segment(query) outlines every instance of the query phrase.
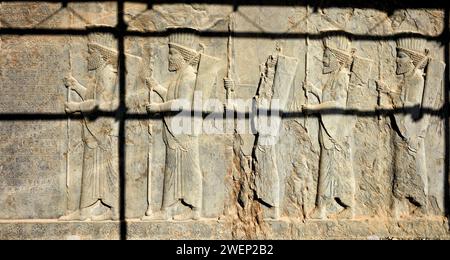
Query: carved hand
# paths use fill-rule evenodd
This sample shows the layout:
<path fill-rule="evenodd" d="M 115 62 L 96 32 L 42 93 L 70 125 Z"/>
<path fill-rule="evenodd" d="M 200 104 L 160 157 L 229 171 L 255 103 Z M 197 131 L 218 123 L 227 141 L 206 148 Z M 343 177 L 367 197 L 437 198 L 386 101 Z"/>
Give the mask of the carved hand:
<path fill-rule="evenodd" d="M 312 84 L 309 82 L 305 82 L 302 87 L 305 92 L 310 93 L 312 92 Z"/>
<path fill-rule="evenodd" d="M 303 104 L 302 106 L 301 104 L 300 112 L 302 112 L 308 114 L 309 114 L 311 107 L 309 105 L 305 104 Z"/>
<path fill-rule="evenodd" d="M 303 85 L 304 92 L 305 91 L 308 95 L 308 93 L 312 94 L 318 98 L 320 99 L 320 95 L 322 94 L 318 93 L 319 89 L 313 84 L 310 82 L 305 82 Z"/>
<path fill-rule="evenodd" d="M 386 105 L 382 104 L 384 105 L 376 105 L 375 108 L 376 111 L 385 110 L 390 110 L 394 109 L 394 106 L 392 105 Z"/>
<path fill-rule="evenodd" d="M 63 80 L 66 87 L 75 88 L 76 88 L 79 83 L 73 76 L 69 75 L 70 76 L 66 76 Z"/>
<path fill-rule="evenodd" d="M 161 109 L 160 104 L 153 103 L 151 104 L 147 104 L 146 107 L 147 112 L 151 113 L 160 112 Z"/>
<path fill-rule="evenodd" d="M 150 91 L 153 91 L 158 88 L 158 83 L 151 77 L 147 78 L 146 78 L 145 82 L 147 87 L 148 87 Z"/>
<path fill-rule="evenodd" d="M 270 68 L 275 68 L 276 65 L 278 60 L 278 56 L 274 55 L 273 55 L 269 57 L 267 63 L 267 67 Z"/>
<path fill-rule="evenodd" d="M 66 102 L 65 105 L 65 112 L 69 114 L 72 113 L 79 111 L 79 103 L 75 102 Z"/>
<path fill-rule="evenodd" d="M 234 87 L 235 83 L 234 80 L 231 79 L 226 77 L 225 79 L 224 77 L 224 88 L 227 90 L 234 91 Z"/>
<path fill-rule="evenodd" d="M 377 87 L 377 91 L 381 92 L 382 93 L 390 94 L 391 92 L 391 91 L 387 85 L 387 84 L 380 80 L 378 80 L 376 81 Z"/>

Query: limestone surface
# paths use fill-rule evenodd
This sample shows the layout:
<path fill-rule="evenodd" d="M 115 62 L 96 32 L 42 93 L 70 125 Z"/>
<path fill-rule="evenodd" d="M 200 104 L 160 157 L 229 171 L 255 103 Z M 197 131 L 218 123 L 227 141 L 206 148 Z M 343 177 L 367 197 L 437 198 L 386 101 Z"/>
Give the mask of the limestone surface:
<path fill-rule="evenodd" d="M 160 3 L 151 6 L 145 3 L 103 1 L 82 2 L 0 1 L 0 235 L 0 239 L 394 239 L 450 239 L 450 228 L 446 214 L 450 199 L 447 145 L 448 121 L 445 101 L 447 78 L 445 50 L 450 47 L 445 40 L 445 9 L 404 5 L 388 7 L 388 1 L 338 6 L 300 3 L 245 5 L 234 7 L 228 4 Z"/>

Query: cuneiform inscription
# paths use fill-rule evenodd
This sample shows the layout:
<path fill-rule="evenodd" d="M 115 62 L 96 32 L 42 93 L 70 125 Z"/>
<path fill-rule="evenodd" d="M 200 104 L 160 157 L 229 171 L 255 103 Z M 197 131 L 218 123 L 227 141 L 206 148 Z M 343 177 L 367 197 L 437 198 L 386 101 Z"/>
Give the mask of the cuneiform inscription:
<path fill-rule="evenodd" d="M 35 139 L 15 138 L 11 138 L 7 141 L 1 142 L 0 147 L 0 154 L 5 155 L 5 154 L 17 156 L 22 155 L 39 155 L 37 156 L 46 155 L 58 155 L 60 151 L 60 145 L 53 139 Z"/>

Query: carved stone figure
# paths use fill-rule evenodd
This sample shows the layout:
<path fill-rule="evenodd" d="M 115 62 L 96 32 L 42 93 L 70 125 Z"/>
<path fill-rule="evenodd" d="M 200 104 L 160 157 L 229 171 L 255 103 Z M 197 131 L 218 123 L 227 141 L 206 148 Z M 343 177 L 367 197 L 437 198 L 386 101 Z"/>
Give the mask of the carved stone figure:
<path fill-rule="evenodd" d="M 198 136 L 193 133 L 177 133 L 176 125 L 172 123 L 175 115 L 167 113 L 164 116 L 164 125 L 163 136 L 166 147 L 166 158 L 164 174 L 163 200 L 161 210 L 143 218 L 145 219 L 167 219 L 173 217 L 177 220 L 190 219 L 198 219 L 201 217 L 202 201 L 202 173 L 200 168 Z M 196 50 L 198 43 L 197 35 L 195 30 L 190 28 L 172 28 L 169 40 L 169 71 L 176 73 L 170 82 L 167 89 L 158 84 L 154 79 L 149 78 L 146 83 L 163 99 L 164 103 L 152 103 L 146 106 L 149 113 L 153 113 L 168 112 L 172 111 L 177 112 L 174 108 L 178 102 L 182 100 L 188 103 L 188 108 L 192 108 L 192 104 L 197 78 L 196 69 L 199 63 L 200 55 Z M 178 202 L 190 208 L 190 214 L 173 216 L 170 212 Z"/>
<path fill-rule="evenodd" d="M 261 80 L 256 98 L 256 102 L 259 112 L 256 123 L 256 128 L 258 132 L 253 153 L 255 156 L 254 164 L 255 174 L 256 195 L 263 205 L 267 206 L 271 212 L 266 216 L 275 219 L 280 218 L 280 178 L 277 164 L 278 159 L 275 152 L 275 146 L 279 137 L 281 121 L 281 112 L 286 109 L 290 91 L 297 66 L 298 61 L 294 58 L 275 53 L 269 57 L 265 65 L 262 70 Z M 270 116 L 268 111 L 271 112 Z"/>
<path fill-rule="evenodd" d="M 171 239 L 382 239 L 450 239 L 449 216 L 450 208 L 449 75 L 444 63 L 449 58 L 448 19 L 450 10 L 436 1 L 425 1 L 418 5 L 405 0 L 387 1 L 113 1 L 40 1 L 10 0 L 0 3 L 0 239 Z"/>
<path fill-rule="evenodd" d="M 337 208 L 337 216 L 343 218 L 352 218 L 354 213 L 354 193 L 355 185 L 351 154 L 351 138 L 353 118 L 343 116 L 339 111 L 347 107 L 348 99 L 348 92 L 350 76 L 350 68 L 352 61 L 352 54 L 349 39 L 344 36 L 332 33 L 325 38 L 324 42 L 325 48 L 323 58 L 323 74 L 329 74 L 329 78 L 324 87 L 320 89 L 308 83 L 306 84 L 306 88 L 320 99 L 320 104 L 314 105 L 303 105 L 302 110 L 306 112 L 311 112 L 315 111 L 320 114 L 320 122 L 319 135 L 321 147 L 320 157 L 320 161 L 316 207 L 311 216 L 313 218 L 328 218 L 335 208 Z"/>
<path fill-rule="evenodd" d="M 118 108 L 117 61 L 118 56 L 116 51 L 97 43 L 98 39 L 105 41 L 105 37 L 101 35 L 93 35 L 88 46 L 89 53 L 88 64 L 88 70 L 94 72 L 94 84 L 85 87 L 71 76 L 67 76 L 64 81 L 65 85 L 76 92 L 82 98 L 81 102 L 68 101 L 65 105 L 65 113 L 80 113 L 84 116 L 82 132 L 82 138 L 84 145 L 82 172 L 82 181 L 80 205 L 78 210 L 61 218 L 61 220 L 115 220 L 119 218 L 118 191 L 119 184 L 118 173 L 118 124 L 114 118 L 108 117 L 95 117 L 96 111 L 103 111 L 114 112 Z"/>
<path fill-rule="evenodd" d="M 425 48 L 426 40 L 409 38 L 398 40 L 397 47 L 396 74 L 402 76 L 402 80 L 398 87 L 390 88 L 382 81 L 377 81 L 377 87 L 380 92 L 388 95 L 390 104 L 383 105 L 382 109 L 400 109 L 393 115 L 393 129 L 397 130 L 394 139 L 395 143 L 393 193 L 392 213 L 395 218 L 412 215 L 422 215 L 427 213 L 428 195 L 428 181 L 425 148 L 425 138 L 429 117 L 422 114 L 422 107 L 432 107 L 442 86 L 442 77 L 445 65 L 441 62 L 430 59 Z M 424 70 L 427 66 L 427 75 L 425 79 Z"/>

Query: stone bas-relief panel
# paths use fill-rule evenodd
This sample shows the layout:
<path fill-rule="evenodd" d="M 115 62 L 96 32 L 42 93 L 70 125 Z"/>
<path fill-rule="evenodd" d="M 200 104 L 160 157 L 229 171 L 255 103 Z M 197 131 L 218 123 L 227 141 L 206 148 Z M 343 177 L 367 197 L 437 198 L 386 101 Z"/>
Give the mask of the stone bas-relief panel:
<path fill-rule="evenodd" d="M 9 2 L 0 4 L 1 28 L 27 28 L 31 35 L 0 35 L 0 70 L 2 95 L 0 99 L 0 239 L 23 238 L 120 239 L 120 225 L 127 225 L 127 237 L 131 239 L 174 239 L 179 238 L 216 239 L 267 238 L 285 239 L 384 238 L 450 238 L 445 205 L 448 174 L 445 170 L 444 123 L 445 46 L 438 37 L 444 29 L 444 11 L 436 9 L 401 9 L 388 12 L 381 8 L 314 8 L 307 6 L 244 6 L 234 10 L 232 6 L 200 4 L 154 4 L 125 3 L 124 18 L 132 35 L 124 37 L 124 60 L 120 60 L 118 37 L 113 34 L 117 16 L 114 3 L 18 3 Z M 70 28 L 85 31 L 82 35 L 51 34 L 51 28 Z M 48 35 L 32 35 L 33 28 L 48 29 Z"/>

